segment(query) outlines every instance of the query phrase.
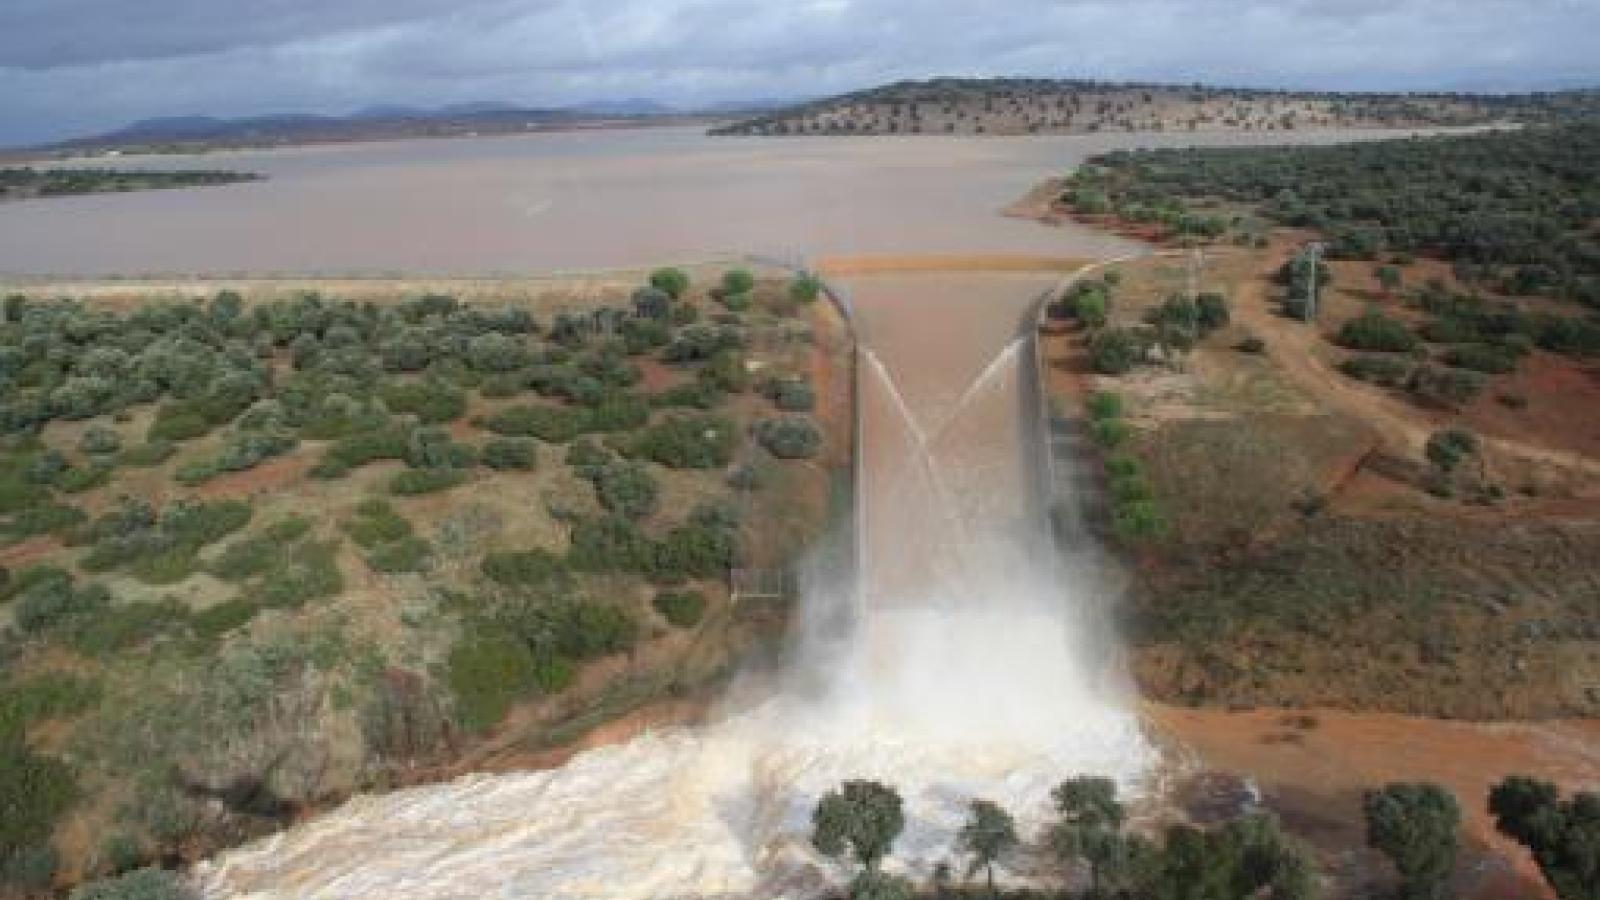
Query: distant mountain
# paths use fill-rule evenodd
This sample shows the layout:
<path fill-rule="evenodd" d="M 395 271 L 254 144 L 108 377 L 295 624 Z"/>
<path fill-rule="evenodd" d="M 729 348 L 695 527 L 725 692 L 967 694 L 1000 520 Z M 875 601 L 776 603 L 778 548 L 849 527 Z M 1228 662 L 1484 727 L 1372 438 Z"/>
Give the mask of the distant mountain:
<path fill-rule="evenodd" d="M 392 104 L 370 106 L 342 116 L 294 113 L 232 118 L 185 116 L 145 119 L 107 133 L 65 141 L 38 149 L 55 153 L 78 153 L 117 150 L 125 152 L 184 152 L 213 149 L 457 135 L 503 134 L 562 127 L 600 127 L 621 120 L 642 123 L 675 121 L 700 115 L 682 112 L 648 98 L 585 103 L 561 108 L 529 108 L 501 102 L 469 102 L 428 109 Z"/>

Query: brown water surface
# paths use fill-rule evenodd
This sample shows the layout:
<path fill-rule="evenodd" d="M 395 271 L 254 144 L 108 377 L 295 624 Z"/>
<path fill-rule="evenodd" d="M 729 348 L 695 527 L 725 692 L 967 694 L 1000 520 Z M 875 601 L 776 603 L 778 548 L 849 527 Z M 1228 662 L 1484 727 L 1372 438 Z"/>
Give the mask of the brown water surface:
<path fill-rule="evenodd" d="M 1050 229 L 997 213 L 1045 177 L 1062 173 L 1091 153 L 1122 147 L 1207 143 L 1318 142 L 1379 136 L 1382 132 L 1310 132 L 1267 135 L 1087 135 L 1026 138 L 710 138 L 693 128 L 652 128 L 445 140 L 424 140 L 120 159 L 117 166 L 224 168 L 264 173 L 268 180 L 213 188 L 42 199 L 0 205 L 0 275 L 285 272 L 504 273 L 649 264 L 727 253 L 836 254 L 935 253 L 1025 253 L 1091 257 L 1127 252 L 1129 243 L 1076 225 Z"/>

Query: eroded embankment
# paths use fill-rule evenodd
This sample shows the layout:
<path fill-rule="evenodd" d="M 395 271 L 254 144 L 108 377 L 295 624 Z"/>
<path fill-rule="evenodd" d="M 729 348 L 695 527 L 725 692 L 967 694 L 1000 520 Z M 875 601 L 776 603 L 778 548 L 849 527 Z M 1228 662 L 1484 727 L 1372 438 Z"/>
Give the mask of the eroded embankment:
<path fill-rule="evenodd" d="M 1113 378 L 1092 372 L 1086 331 L 1061 317 L 1040 318 L 1041 381 L 1053 404 L 1055 448 L 1079 461 L 1088 456 L 1098 485 L 1106 484 L 1105 458 L 1137 461 L 1168 528 L 1156 537 L 1121 540 L 1130 580 L 1122 618 L 1133 672 L 1147 701 L 1146 716 L 1178 761 L 1251 778 L 1291 827 L 1315 841 L 1340 888 L 1360 896 L 1382 889 L 1383 864 L 1362 850 L 1361 792 L 1394 781 L 1435 781 L 1453 790 L 1466 812 L 1471 853 L 1457 888 L 1463 898 L 1547 896 L 1524 852 L 1495 835 L 1486 818 L 1487 787 L 1509 773 L 1531 774 L 1579 791 L 1600 785 L 1595 718 L 1558 718 L 1593 714 L 1592 655 L 1580 611 L 1592 586 L 1596 528 L 1573 518 L 1445 503 L 1391 482 L 1387 507 L 1373 510 L 1370 493 L 1351 497 L 1383 435 L 1283 370 L 1283 353 L 1304 364 L 1305 346 L 1276 342 L 1277 330 L 1306 329 L 1281 318 L 1268 330 L 1249 327 L 1271 316 L 1261 284 L 1281 261 L 1250 252 L 1206 257 L 1203 289 L 1222 291 L 1234 304 L 1233 320 L 1171 365 L 1156 364 Z M 1187 254 L 1118 263 L 1111 324 L 1130 325 L 1190 282 Z M 1097 447 L 1084 402 L 1096 390 L 1118 394 L 1125 431 Z M 1264 354 L 1235 349 L 1251 336 L 1266 339 Z M 1438 715 L 1486 720 L 1478 723 L 1430 718 Z M 1409 418 L 1426 434 L 1424 412 Z M 1405 504 L 1402 490 L 1424 498 Z"/>

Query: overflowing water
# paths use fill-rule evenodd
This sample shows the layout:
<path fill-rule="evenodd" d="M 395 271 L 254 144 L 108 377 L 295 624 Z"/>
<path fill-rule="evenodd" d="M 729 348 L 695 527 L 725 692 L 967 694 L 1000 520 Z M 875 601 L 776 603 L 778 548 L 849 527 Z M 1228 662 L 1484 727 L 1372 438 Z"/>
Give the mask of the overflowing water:
<path fill-rule="evenodd" d="M 928 328 L 982 354 L 971 368 L 945 354 L 936 380 L 913 358 L 885 359 L 866 346 L 859 365 L 862 464 L 855 554 L 820 552 L 809 568 L 792 653 L 779 688 L 757 701 L 730 707 L 712 726 L 666 730 L 578 756 L 557 771 L 478 777 L 353 801 L 301 827 L 220 857 L 196 870 L 210 897 L 607 898 L 813 897 L 841 881 L 844 872 L 809 849 L 810 813 L 818 798 L 845 778 L 871 777 L 895 786 L 905 799 L 908 824 L 888 867 L 921 875 L 953 856 L 954 836 L 972 797 L 990 798 L 1011 808 L 1029 834 L 1045 818 L 1050 787 L 1073 773 L 1109 774 L 1135 787 L 1151 756 L 1117 681 L 1097 665 L 1093 554 L 1057 554 L 1021 457 L 1030 418 L 1020 402 L 1027 358 L 1018 340 L 991 347 L 948 321 Z M 907 397 L 893 370 L 896 364 L 918 366 L 920 397 Z M 857 572 L 839 561 L 859 556 Z"/>

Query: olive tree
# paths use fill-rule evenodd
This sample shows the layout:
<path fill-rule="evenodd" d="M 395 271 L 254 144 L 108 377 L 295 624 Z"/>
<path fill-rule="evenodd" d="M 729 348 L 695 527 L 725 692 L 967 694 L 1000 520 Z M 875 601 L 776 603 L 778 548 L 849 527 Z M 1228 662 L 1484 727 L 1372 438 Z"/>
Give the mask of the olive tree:
<path fill-rule="evenodd" d="M 968 878 L 982 868 L 985 872 L 987 885 L 991 895 L 994 891 L 994 864 L 1018 845 L 1019 841 L 1013 817 L 1002 807 L 990 800 L 972 800 L 969 809 L 969 818 L 958 833 L 958 843 L 961 849 L 971 856 Z"/>
<path fill-rule="evenodd" d="M 1396 783 L 1366 794 L 1363 803 L 1368 845 L 1381 852 L 1393 862 L 1401 877 L 1400 896 L 1406 900 L 1435 900 L 1444 896 L 1459 850 L 1460 810 L 1455 797 L 1437 785 Z"/>
<path fill-rule="evenodd" d="M 866 872 L 874 874 L 906 824 L 901 799 L 893 788 L 868 780 L 849 780 L 822 798 L 813 812 L 812 845 L 826 856 L 838 858 L 848 854 Z"/>

